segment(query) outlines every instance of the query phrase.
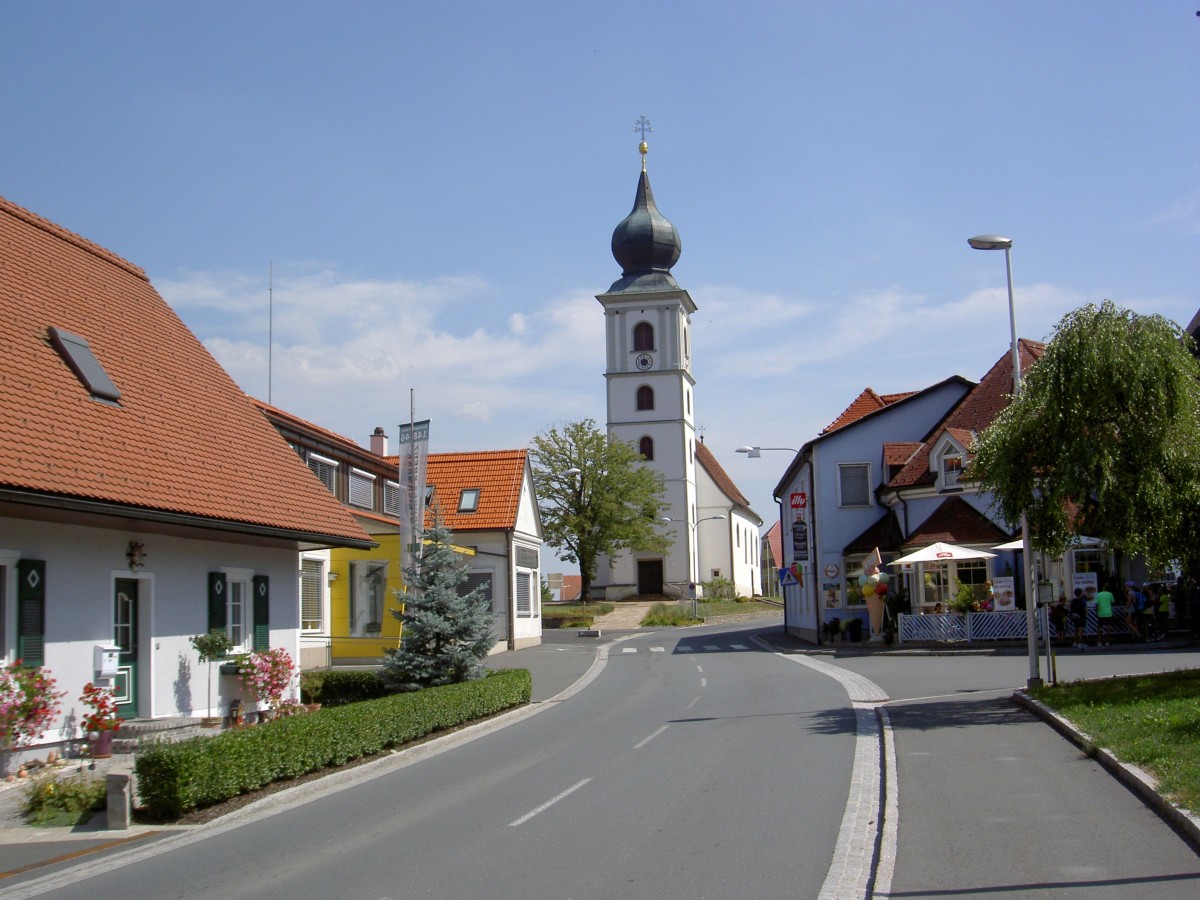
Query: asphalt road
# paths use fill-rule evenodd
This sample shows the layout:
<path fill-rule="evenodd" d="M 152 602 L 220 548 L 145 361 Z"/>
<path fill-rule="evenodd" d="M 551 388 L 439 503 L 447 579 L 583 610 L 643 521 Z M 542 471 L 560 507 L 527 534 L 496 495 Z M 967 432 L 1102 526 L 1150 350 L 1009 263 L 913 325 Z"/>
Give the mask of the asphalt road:
<path fill-rule="evenodd" d="M 778 625 L 667 630 L 594 643 L 559 637 L 538 649 L 538 668 L 556 689 L 572 682 L 599 647 L 606 663 L 593 680 L 567 700 L 534 706 L 516 722 L 441 752 L 415 756 L 404 767 L 312 791 L 304 802 L 261 803 L 213 827 L 30 874 L 0 896 L 262 897 L 465 898 L 860 898 L 870 878 L 878 896 L 901 898 L 1019 897 L 1186 898 L 1200 896 L 1200 862 L 1191 847 L 1103 769 L 1008 699 L 1028 675 L 1021 655 L 777 655 L 754 641 L 756 631 L 771 639 Z M 1059 657 L 1059 680 L 1195 667 L 1196 652 L 1110 650 Z M 856 856 L 879 863 L 866 877 L 854 868 Z M 884 790 L 871 778 L 891 765 Z"/>
<path fill-rule="evenodd" d="M 578 898 L 784 898 L 817 896 L 833 855 L 848 794 L 856 739 L 855 717 L 839 684 L 750 644 L 741 631 L 716 627 L 640 635 L 612 647 L 604 672 L 585 691 L 520 723 L 396 771 L 201 840 L 160 842 L 111 871 L 78 869 L 45 896 L 65 898 L 128 895 L 149 897 Z"/>

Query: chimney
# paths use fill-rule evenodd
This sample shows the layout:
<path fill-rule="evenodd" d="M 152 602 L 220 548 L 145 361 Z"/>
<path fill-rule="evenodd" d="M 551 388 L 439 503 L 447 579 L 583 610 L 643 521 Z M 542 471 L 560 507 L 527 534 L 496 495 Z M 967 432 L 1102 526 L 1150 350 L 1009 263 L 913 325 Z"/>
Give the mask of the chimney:
<path fill-rule="evenodd" d="M 370 451 L 375 455 L 382 457 L 388 456 L 388 438 L 383 428 L 379 426 L 374 429 L 370 439 Z"/>

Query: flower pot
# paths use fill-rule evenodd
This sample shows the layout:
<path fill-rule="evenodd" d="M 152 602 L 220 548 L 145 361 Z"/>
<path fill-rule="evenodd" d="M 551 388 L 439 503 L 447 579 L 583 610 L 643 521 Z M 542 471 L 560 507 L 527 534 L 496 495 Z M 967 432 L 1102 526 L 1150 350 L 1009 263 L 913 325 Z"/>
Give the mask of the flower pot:
<path fill-rule="evenodd" d="M 93 758 L 110 758 L 112 755 L 112 750 L 114 731 L 107 731 L 93 732 L 91 736 L 91 748 L 90 753 Z"/>

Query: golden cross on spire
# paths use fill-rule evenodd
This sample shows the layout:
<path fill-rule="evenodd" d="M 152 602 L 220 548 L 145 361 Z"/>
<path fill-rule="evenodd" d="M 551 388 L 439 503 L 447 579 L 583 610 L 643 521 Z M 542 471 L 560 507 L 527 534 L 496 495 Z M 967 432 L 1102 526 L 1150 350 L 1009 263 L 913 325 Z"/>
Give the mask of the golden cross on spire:
<path fill-rule="evenodd" d="M 648 151 L 648 145 L 646 141 L 646 134 L 653 131 L 651 122 L 643 113 L 634 123 L 633 131 L 640 132 L 642 139 L 639 146 L 639 152 L 642 157 L 642 170 L 645 171 L 646 167 L 646 163 L 645 158 Z"/>

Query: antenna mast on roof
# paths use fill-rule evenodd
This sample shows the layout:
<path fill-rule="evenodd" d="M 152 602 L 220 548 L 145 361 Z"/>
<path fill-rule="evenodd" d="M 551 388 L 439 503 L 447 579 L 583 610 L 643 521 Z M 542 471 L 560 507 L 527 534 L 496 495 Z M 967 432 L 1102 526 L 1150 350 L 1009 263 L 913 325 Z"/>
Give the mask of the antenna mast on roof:
<path fill-rule="evenodd" d="M 268 404 L 272 404 L 272 357 L 273 335 L 273 261 L 269 261 L 269 315 L 268 338 Z"/>

